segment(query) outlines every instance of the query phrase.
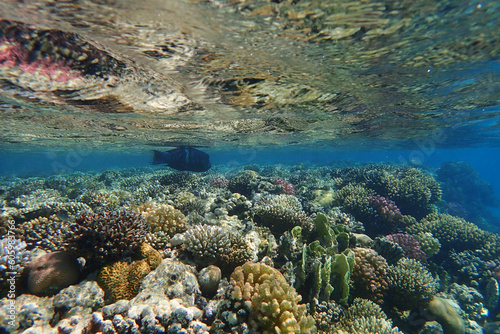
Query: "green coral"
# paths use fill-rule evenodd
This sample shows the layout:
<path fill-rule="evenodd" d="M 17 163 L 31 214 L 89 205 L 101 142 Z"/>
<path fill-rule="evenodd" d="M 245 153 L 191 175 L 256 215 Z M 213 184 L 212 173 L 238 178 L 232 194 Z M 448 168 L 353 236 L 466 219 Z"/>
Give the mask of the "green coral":
<path fill-rule="evenodd" d="M 393 327 L 391 320 L 388 319 L 386 315 L 378 305 L 371 301 L 360 298 L 356 298 L 353 303 L 343 314 L 342 318 L 334 326 L 332 333 L 341 334 L 349 334 L 353 333 L 362 334 L 371 334 L 375 333 L 380 334 L 397 334 L 401 333 L 397 327 Z"/>
<path fill-rule="evenodd" d="M 431 257 L 435 255 L 440 251 L 441 245 L 438 239 L 433 236 L 432 233 L 428 232 L 421 232 L 414 235 L 415 239 L 419 242 L 422 250 L 426 253 L 427 257 Z"/>
<path fill-rule="evenodd" d="M 469 249 L 482 249 L 487 243 L 489 234 L 479 228 L 475 225 L 461 218 L 445 214 L 429 214 L 417 223 L 408 227 L 408 230 L 411 234 L 416 235 L 423 232 L 430 232 L 434 237 L 438 239 L 444 249 L 448 251 L 452 249 L 458 252 Z"/>
<path fill-rule="evenodd" d="M 278 270 L 262 263 L 255 263 L 247 262 L 243 266 L 237 267 L 231 275 L 231 282 L 234 286 L 233 295 L 234 300 L 247 306 L 251 314 L 250 329 L 264 334 L 277 333 L 314 333 L 316 329 L 314 325 L 314 320 L 311 316 L 307 314 L 307 308 L 305 304 L 299 304 L 301 297 Z"/>
<path fill-rule="evenodd" d="M 387 296 L 387 300 L 402 310 L 408 310 L 414 308 L 426 300 L 432 297 L 438 290 L 438 284 L 429 271 L 418 261 L 414 259 L 401 258 L 395 266 L 390 266 L 387 274 L 387 278 L 390 293 Z"/>

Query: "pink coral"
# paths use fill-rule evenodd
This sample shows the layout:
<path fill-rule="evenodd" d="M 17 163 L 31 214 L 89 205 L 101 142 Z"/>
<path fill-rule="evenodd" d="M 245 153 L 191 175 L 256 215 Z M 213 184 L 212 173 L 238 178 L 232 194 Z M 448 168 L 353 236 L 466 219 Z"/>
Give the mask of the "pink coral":
<path fill-rule="evenodd" d="M 373 249 L 356 247 L 353 250 L 355 254 L 355 265 L 353 271 L 352 278 L 354 282 L 355 292 L 356 296 L 371 300 L 374 302 L 381 304 L 388 289 L 388 284 L 386 280 L 386 274 L 389 267 L 385 259 L 374 250 Z"/>
<path fill-rule="evenodd" d="M 277 178 L 273 180 L 272 179 L 272 183 L 276 185 L 281 185 L 282 187 L 282 193 L 284 194 L 291 195 L 295 195 L 294 189 L 292 185 L 281 178 Z"/>
<path fill-rule="evenodd" d="M 406 257 L 417 260 L 421 262 L 426 262 L 427 258 L 425 252 L 421 248 L 420 243 L 412 236 L 408 234 L 399 233 L 395 234 L 387 235 L 386 238 L 391 241 L 397 244 L 402 248 L 404 252 Z"/>
<path fill-rule="evenodd" d="M 403 216 L 394 201 L 388 199 L 384 197 L 379 195 L 369 196 L 367 198 L 371 206 L 377 211 L 378 215 L 386 220 L 395 222 L 403 219 Z"/>

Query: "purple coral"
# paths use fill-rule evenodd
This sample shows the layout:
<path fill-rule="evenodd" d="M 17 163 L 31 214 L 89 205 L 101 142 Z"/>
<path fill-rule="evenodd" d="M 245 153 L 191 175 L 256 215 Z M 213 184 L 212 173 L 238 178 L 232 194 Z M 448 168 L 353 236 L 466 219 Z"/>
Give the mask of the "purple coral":
<path fill-rule="evenodd" d="M 367 198 L 371 206 L 377 211 L 378 215 L 388 221 L 392 221 L 394 222 L 402 220 L 403 216 L 400 211 L 395 202 L 384 197 L 380 195 L 376 195 L 374 196 L 368 196 Z"/>
<path fill-rule="evenodd" d="M 272 179 L 272 183 L 276 185 L 281 185 L 282 187 L 282 193 L 284 194 L 291 195 L 295 195 L 294 189 L 292 185 L 286 181 L 281 178 L 277 178 L 273 180 Z"/>
<path fill-rule="evenodd" d="M 229 183 L 229 182 L 226 178 L 222 177 L 214 177 L 210 179 L 210 185 L 215 188 L 227 188 Z"/>
<path fill-rule="evenodd" d="M 386 236 L 387 239 L 399 245 L 403 250 L 406 257 L 408 258 L 417 260 L 421 262 L 426 262 L 427 258 L 425 252 L 421 248 L 420 243 L 412 236 L 408 234 L 399 233 L 397 234 L 391 234 Z"/>

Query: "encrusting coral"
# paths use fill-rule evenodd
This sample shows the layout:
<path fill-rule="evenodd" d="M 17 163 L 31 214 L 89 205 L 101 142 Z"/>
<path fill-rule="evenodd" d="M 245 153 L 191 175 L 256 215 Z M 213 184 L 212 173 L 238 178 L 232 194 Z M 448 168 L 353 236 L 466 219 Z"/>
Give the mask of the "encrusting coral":
<path fill-rule="evenodd" d="M 250 310 L 251 314 L 250 329 L 264 334 L 277 333 L 313 333 L 315 329 L 313 318 L 307 314 L 307 308 L 305 304 L 299 304 L 301 297 L 290 284 L 289 284 L 278 270 L 263 263 L 257 263 L 247 262 L 243 266 L 237 267 L 231 275 L 231 281 L 234 286 L 233 299 L 243 304 Z"/>

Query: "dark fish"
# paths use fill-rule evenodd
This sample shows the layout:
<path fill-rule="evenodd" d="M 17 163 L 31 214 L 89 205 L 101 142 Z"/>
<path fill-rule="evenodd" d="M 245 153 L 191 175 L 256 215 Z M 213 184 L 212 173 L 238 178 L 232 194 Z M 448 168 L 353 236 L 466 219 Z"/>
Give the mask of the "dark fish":
<path fill-rule="evenodd" d="M 189 171 L 200 172 L 207 171 L 211 166 L 208 154 L 192 147 L 180 147 L 166 152 L 155 151 L 154 149 L 153 164 L 165 164 L 174 169 L 181 171 Z"/>

